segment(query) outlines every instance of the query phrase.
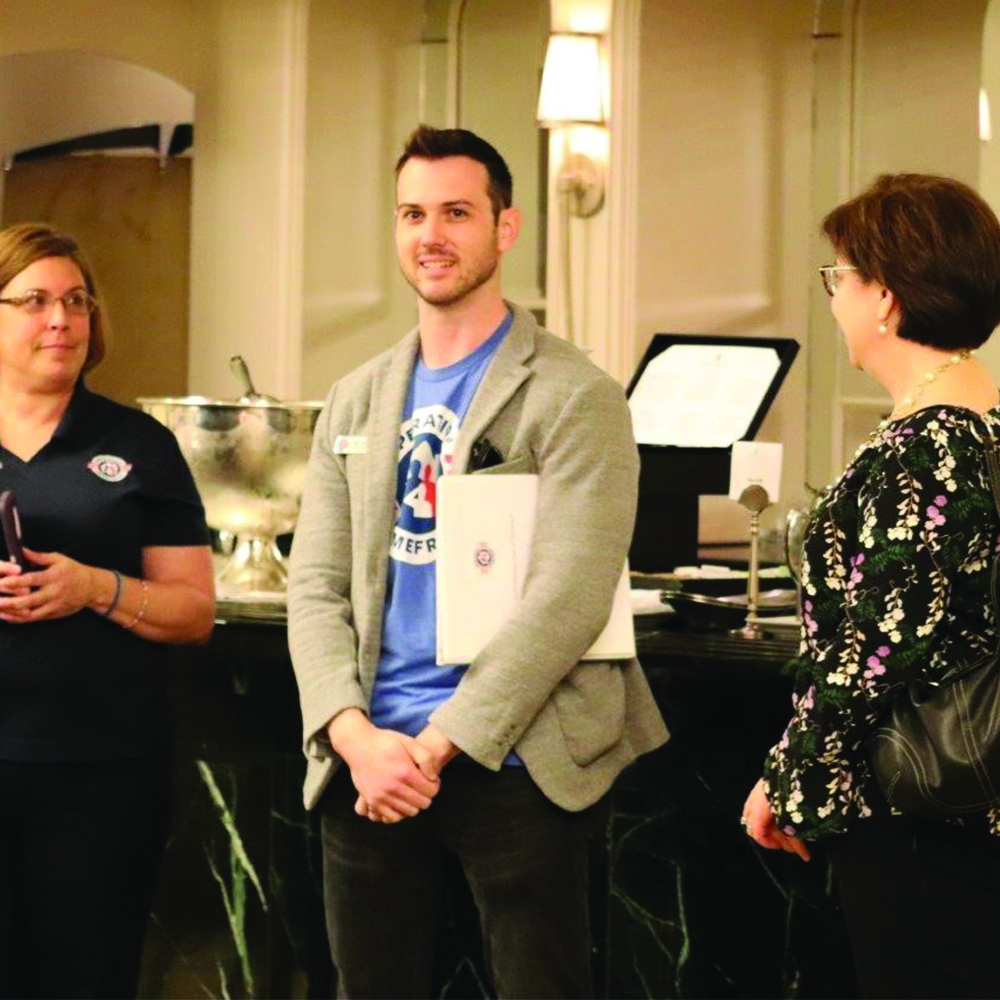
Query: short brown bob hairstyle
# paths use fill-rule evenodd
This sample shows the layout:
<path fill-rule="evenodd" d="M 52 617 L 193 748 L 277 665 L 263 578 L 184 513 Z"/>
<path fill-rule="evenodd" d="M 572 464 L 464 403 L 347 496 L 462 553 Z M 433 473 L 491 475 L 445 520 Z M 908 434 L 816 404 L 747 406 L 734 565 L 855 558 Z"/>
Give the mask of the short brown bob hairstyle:
<path fill-rule="evenodd" d="M 880 176 L 869 189 L 831 211 L 821 225 L 839 257 L 854 266 L 863 281 L 876 280 L 891 291 L 900 305 L 899 337 L 945 351 L 980 347 L 1000 322 L 1000 222 L 986 201 L 969 186 L 950 178 L 920 174 L 888 174 Z"/>
<path fill-rule="evenodd" d="M 94 368 L 105 356 L 104 327 L 99 299 L 91 269 L 76 241 L 68 235 L 45 223 L 27 222 L 12 225 L 0 231 L 0 292 L 20 273 L 38 260 L 54 257 L 68 258 L 78 267 L 84 279 L 86 290 L 98 303 L 91 315 L 88 348 L 82 371 L 86 372 Z"/>

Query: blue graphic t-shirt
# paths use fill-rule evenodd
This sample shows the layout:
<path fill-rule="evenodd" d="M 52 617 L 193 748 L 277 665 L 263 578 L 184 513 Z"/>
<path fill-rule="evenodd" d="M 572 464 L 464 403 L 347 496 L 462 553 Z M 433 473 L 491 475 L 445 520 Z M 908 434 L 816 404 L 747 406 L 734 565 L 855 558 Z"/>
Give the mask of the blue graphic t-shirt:
<path fill-rule="evenodd" d="M 375 725 L 415 736 L 426 726 L 430 713 L 452 694 L 467 666 L 437 666 L 436 661 L 435 535 L 436 529 L 436 483 L 440 476 L 449 472 L 460 425 L 490 361 L 513 322 L 510 311 L 491 337 L 465 358 L 443 369 L 430 369 L 418 358 L 412 375 L 399 438 L 396 521 L 391 546 L 380 658 L 369 714 Z"/>

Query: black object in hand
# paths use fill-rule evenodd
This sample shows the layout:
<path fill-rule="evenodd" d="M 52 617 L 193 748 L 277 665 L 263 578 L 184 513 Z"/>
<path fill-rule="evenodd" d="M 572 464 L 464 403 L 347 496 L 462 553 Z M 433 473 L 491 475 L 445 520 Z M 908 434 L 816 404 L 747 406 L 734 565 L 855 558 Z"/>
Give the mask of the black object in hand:
<path fill-rule="evenodd" d="M 23 571 L 32 568 L 24 554 L 21 542 L 21 534 L 20 521 L 15 497 L 12 491 L 7 490 L 0 493 L 0 520 L 8 554 L 8 561 L 16 563 Z"/>
<path fill-rule="evenodd" d="M 496 466 L 503 463 L 503 455 L 487 438 L 483 437 L 474 443 L 471 450 L 467 470 L 471 472 Z"/>

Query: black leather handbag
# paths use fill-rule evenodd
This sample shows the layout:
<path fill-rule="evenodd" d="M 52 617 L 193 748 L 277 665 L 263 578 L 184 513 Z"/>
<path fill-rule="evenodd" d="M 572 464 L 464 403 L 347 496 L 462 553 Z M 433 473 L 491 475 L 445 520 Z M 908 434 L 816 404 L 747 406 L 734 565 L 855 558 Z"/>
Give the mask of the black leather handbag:
<path fill-rule="evenodd" d="M 958 671 L 936 684 L 912 681 L 898 697 L 871 741 L 870 752 L 874 773 L 884 797 L 894 810 L 911 816 L 944 817 L 981 812 L 1000 804 L 1000 635 L 995 653 Z M 987 451 L 987 468 L 995 504 L 1000 515 L 1000 469 L 994 448 Z M 1000 605 L 998 601 L 1000 554 L 994 560 L 991 581 L 994 626 L 1000 629 Z"/>

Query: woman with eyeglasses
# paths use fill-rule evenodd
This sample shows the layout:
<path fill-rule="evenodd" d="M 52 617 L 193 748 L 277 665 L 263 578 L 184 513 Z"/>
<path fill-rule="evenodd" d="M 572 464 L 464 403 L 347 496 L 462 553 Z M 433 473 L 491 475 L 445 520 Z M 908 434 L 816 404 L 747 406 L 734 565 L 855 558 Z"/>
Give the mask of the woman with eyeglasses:
<path fill-rule="evenodd" d="M 992 654 L 998 640 L 990 595 L 990 577 L 1000 529 L 984 460 L 1000 431 L 997 383 L 975 354 L 1000 321 L 1000 226 L 992 210 L 973 190 L 953 180 L 923 174 L 884 175 L 862 194 L 833 210 L 822 223 L 837 260 L 820 271 L 852 364 L 879 382 L 892 397 L 892 410 L 814 506 L 804 549 L 803 633 L 796 673 L 791 722 L 766 759 L 763 776 L 745 802 L 742 823 L 756 843 L 809 857 L 808 842 L 821 843 L 832 862 L 851 939 L 863 997 L 996 997 L 1000 988 L 1000 810 L 958 820 L 919 820 L 890 814 L 869 766 L 869 740 L 896 696 L 914 679 L 939 680 L 949 671 Z"/>
<path fill-rule="evenodd" d="M 206 641 L 214 621 L 213 575 L 203 508 L 173 435 L 149 416 L 90 392 L 81 378 L 105 355 L 103 316 L 90 270 L 74 240 L 44 224 L 19 224 L 0 231 L 0 488 L 16 497 L 26 565 L 16 563 L 16 537 L 0 561 L 0 997 L 134 997 L 142 944 L 156 869 L 167 835 L 170 776 L 170 725 L 164 686 L 166 644 Z"/>

